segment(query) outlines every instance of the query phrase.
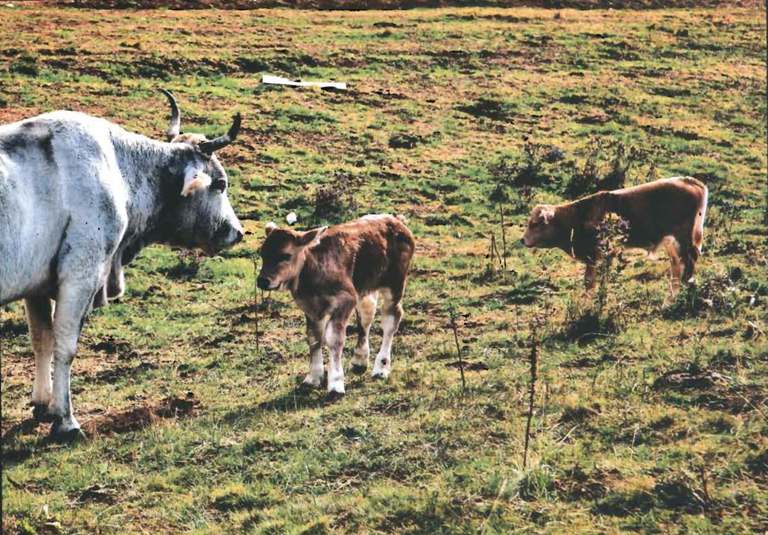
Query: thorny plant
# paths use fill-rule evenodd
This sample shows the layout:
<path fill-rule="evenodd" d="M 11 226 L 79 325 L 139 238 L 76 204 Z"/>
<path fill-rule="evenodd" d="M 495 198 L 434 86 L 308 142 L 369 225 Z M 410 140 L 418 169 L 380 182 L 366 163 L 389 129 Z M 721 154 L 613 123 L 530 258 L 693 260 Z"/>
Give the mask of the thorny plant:
<path fill-rule="evenodd" d="M 628 240 L 629 230 L 629 223 L 623 219 L 607 218 L 597 227 L 598 243 L 598 254 L 596 270 L 597 278 L 597 312 L 599 316 L 603 314 L 607 301 L 609 285 L 626 267 L 628 262 L 623 255 L 624 248 Z"/>
<path fill-rule="evenodd" d="M 498 204 L 503 211 L 503 204 L 509 205 L 511 214 L 526 213 L 530 208 L 534 194 L 534 187 L 542 185 L 547 179 L 542 170 L 543 156 L 546 146 L 527 141 L 524 147 L 524 156 L 522 162 L 515 158 L 509 157 L 503 157 L 490 166 L 489 170 L 494 184 L 494 188 L 490 196 L 491 201 Z"/>
<path fill-rule="evenodd" d="M 586 158 L 583 164 L 571 178 L 565 188 L 568 195 L 575 198 L 602 190 L 615 190 L 623 187 L 628 183 L 630 169 L 639 167 L 649 160 L 653 161 L 655 154 L 654 149 L 643 149 L 614 139 L 592 138 L 589 143 Z M 649 166 L 648 176 L 659 173 L 652 162 Z"/>
<path fill-rule="evenodd" d="M 722 200 L 708 208 L 705 222 L 706 242 L 710 243 L 709 248 L 715 251 L 721 251 L 727 244 L 729 240 L 733 235 L 733 222 L 739 218 L 741 209 L 735 204 L 726 200 Z"/>
<path fill-rule="evenodd" d="M 346 172 L 335 171 L 333 183 L 318 187 L 315 193 L 313 218 L 316 224 L 322 221 L 341 222 L 358 208 L 355 198 L 355 193 L 361 185 L 360 179 Z"/>
<path fill-rule="evenodd" d="M 531 430 L 531 424 L 534 412 L 534 406 L 536 391 L 536 386 L 538 378 L 540 343 L 539 333 L 543 323 L 542 317 L 537 315 L 532 319 L 530 327 L 530 339 L 531 351 L 529 355 L 529 369 L 530 373 L 529 394 L 528 407 L 524 440 L 523 470 L 527 470 Z"/>
<path fill-rule="evenodd" d="M 618 333 L 621 329 L 621 308 L 608 310 L 608 298 L 610 286 L 628 263 L 623 255 L 623 248 L 627 241 L 629 227 L 625 221 L 614 218 L 608 218 L 597 227 L 597 246 L 595 272 L 596 276 L 596 289 L 593 297 L 585 304 L 583 299 L 571 299 L 567 305 L 564 337 L 569 340 L 590 341 L 600 336 Z"/>

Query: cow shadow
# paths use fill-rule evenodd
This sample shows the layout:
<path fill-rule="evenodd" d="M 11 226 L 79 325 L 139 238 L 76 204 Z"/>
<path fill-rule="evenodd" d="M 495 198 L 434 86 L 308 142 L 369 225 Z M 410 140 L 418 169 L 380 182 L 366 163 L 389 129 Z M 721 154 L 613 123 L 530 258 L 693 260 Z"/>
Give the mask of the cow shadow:
<path fill-rule="evenodd" d="M 16 439 L 22 435 L 27 435 L 32 433 L 37 429 L 38 423 L 32 418 L 28 418 L 12 426 L 6 431 L 2 435 L 0 439 L 0 462 L 4 470 L 15 466 L 22 463 L 30 457 L 31 457 L 34 451 L 33 447 L 18 445 Z"/>
<path fill-rule="evenodd" d="M 32 418 L 27 418 L 13 425 L 6 430 L 0 439 L 0 463 L 4 470 L 20 465 L 36 454 L 44 453 L 50 450 L 62 447 L 62 445 L 54 441 L 48 433 L 51 424 L 44 422 L 40 422 Z M 33 435 L 32 440 L 23 440 L 23 436 Z M 71 447 L 77 446 L 78 442 L 67 445 Z M 41 433 L 40 426 L 44 427 L 45 431 Z"/>

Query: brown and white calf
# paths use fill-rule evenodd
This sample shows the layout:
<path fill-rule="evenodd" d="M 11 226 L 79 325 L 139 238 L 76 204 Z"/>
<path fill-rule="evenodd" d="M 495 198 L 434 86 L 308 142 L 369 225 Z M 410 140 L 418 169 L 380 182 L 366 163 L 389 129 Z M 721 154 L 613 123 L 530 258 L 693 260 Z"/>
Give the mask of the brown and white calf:
<path fill-rule="evenodd" d="M 559 248 L 586 264 L 585 281 L 587 288 L 595 287 L 595 266 L 599 255 L 597 227 L 610 212 L 616 214 L 629 224 L 628 246 L 647 249 L 651 252 L 663 243 L 671 260 L 671 279 L 673 288 L 678 288 L 681 280 L 688 282 L 693 276 L 696 262 L 700 256 L 703 238 L 703 230 L 708 198 L 708 188 L 697 179 L 689 177 L 675 177 L 658 180 L 637 186 L 611 191 L 602 191 L 575 201 L 558 205 L 538 205 L 533 210 L 521 242 L 527 247 L 550 248 Z"/>
<path fill-rule="evenodd" d="M 310 349 L 310 369 L 303 384 L 319 388 L 324 376 L 323 345 L 330 351 L 327 387 L 329 397 L 335 397 L 345 393 L 342 357 L 348 321 L 353 310 L 357 311 L 358 339 L 352 362 L 354 371 L 362 372 L 367 367 L 369 354 L 369 331 L 375 315 L 378 297 L 382 297 L 382 320 L 383 340 L 372 373 L 372 377 L 387 378 L 391 370 L 391 350 L 394 337 L 403 315 L 402 301 L 408 271 L 414 251 L 414 237 L 402 221 L 390 215 L 368 215 L 354 221 L 330 227 L 322 227 L 304 232 L 278 228 L 273 222 L 265 227 L 266 238 L 260 250 L 263 265 L 256 283 L 263 290 L 287 289 L 306 316 L 307 338 Z"/>

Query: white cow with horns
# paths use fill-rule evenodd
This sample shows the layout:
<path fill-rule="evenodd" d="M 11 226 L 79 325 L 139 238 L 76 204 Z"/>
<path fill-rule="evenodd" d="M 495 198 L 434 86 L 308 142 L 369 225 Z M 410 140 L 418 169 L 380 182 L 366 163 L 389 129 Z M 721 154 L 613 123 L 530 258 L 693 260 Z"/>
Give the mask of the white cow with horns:
<path fill-rule="evenodd" d="M 72 408 L 70 389 L 70 370 L 84 320 L 93 306 L 101 306 L 124 291 L 123 267 L 147 244 L 160 243 L 189 248 L 199 248 L 212 255 L 241 241 L 244 231 L 227 198 L 227 175 L 213 152 L 231 144 L 239 132 L 241 117 L 237 113 L 227 134 L 208 141 L 203 135 L 179 134 L 180 114 L 171 93 L 164 91 L 171 103 L 172 115 L 167 142 L 156 141 L 127 131 L 113 123 L 81 113 L 59 110 L 0 127 L 0 306 L 23 298 L 36 362 L 32 399 L 35 419 L 52 422 L 51 435 L 55 440 L 70 440 L 82 435 Z"/>

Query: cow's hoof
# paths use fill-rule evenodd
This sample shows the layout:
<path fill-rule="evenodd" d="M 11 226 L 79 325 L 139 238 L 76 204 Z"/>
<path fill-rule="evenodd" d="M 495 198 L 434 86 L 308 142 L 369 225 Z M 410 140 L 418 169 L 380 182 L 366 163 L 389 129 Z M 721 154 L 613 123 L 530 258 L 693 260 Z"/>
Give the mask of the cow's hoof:
<path fill-rule="evenodd" d="M 55 417 L 48 412 L 48 406 L 44 404 L 33 404 L 33 418 L 37 423 L 44 422 L 53 422 Z"/>
<path fill-rule="evenodd" d="M 61 444 L 73 444 L 87 441 L 87 437 L 80 428 L 76 428 L 64 431 L 59 430 L 57 426 L 54 424 L 51 429 L 49 439 L 53 442 Z"/>
<path fill-rule="evenodd" d="M 352 363 L 351 367 L 351 371 L 356 374 L 363 374 L 367 369 L 367 364 Z"/>
<path fill-rule="evenodd" d="M 331 403 L 336 401 L 344 397 L 344 392 L 340 392 L 336 390 L 332 390 L 327 393 L 325 400 L 327 403 Z"/>
<path fill-rule="evenodd" d="M 374 371 L 372 374 L 372 378 L 378 380 L 385 380 L 387 379 L 389 374 L 384 372 L 385 371 Z"/>

